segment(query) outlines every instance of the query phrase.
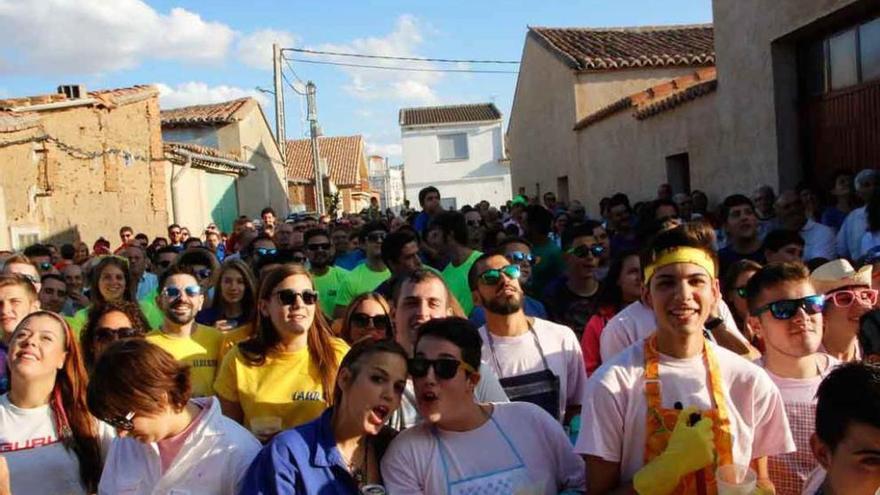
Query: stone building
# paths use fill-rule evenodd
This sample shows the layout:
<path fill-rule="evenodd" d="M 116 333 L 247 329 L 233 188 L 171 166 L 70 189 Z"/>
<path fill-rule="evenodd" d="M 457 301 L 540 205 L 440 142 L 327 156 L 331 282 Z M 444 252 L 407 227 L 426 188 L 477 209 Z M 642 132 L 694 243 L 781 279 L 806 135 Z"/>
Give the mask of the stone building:
<path fill-rule="evenodd" d="M 81 86 L 62 86 L 56 94 L 0 100 L 0 249 L 19 249 L 38 241 L 63 242 L 82 240 L 90 244 L 102 236 L 116 243 L 118 229 L 125 224 L 152 237 L 164 233 L 168 222 L 165 176 L 157 90 L 153 85 L 88 92 Z"/>
<path fill-rule="evenodd" d="M 219 103 L 161 110 L 163 139 L 169 142 L 184 143 L 206 147 L 209 151 L 206 156 L 225 156 L 235 162 L 250 164 L 245 168 L 238 167 L 234 173 L 210 173 L 202 184 L 204 200 L 209 203 L 204 206 L 212 213 L 207 216 L 202 215 L 202 224 L 188 225 L 191 229 L 202 229 L 210 222 L 231 226 L 231 218 L 241 215 L 258 218 L 263 207 L 271 206 L 281 218 L 285 217 L 289 210 L 284 159 L 260 105 L 255 99 L 249 97 Z"/>
<path fill-rule="evenodd" d="M 531 28 L 527 36 L 509 128 L 514 189 L 531 194 L 555 191 L 560 198 L 581 199 L 594 214 L 600 198 L 621 190 L 637 200 L 654 197 L 657 185 L 669 181 L 677 191 L 705 190 L 715 202 L 733 192 L 751 192 L 759 183 L 787 189 L 804 180 L 825 189 L 836 169 L 855 170 L 880 165 L 880 25 L 880 5 L 866 0 L 713 0 L 713 26 L 680 26 L 609 29 L 565 29 Z"/>

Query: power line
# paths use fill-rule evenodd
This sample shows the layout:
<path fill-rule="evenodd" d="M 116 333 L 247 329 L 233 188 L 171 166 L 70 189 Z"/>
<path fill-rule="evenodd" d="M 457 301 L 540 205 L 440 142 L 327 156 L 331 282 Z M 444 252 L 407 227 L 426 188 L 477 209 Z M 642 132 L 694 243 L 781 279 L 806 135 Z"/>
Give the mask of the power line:
<path fill-rule="evenodd" d="M 310 54 L 314 54 L 338 56 L 375 59 L 403 60 L 412 61 L 443 62 L 441 63 L 463 63 L 486 64 L 519 64 L 519 61 L 485 60 L 469 60 L 453 59 L 431 58 L 387 56 L 350 53 L 327 51 L 323 51 L 295 48 L 282 48 L 281 51 L 290 51 Z"/>
<path fill-rule="evenodd" d="M 286 75 L 282 71 L 282 76 L 284 80 L 293 91 L 297 94 L 301 96 L 307 96 L 307 94 L 298 90 L 295 86 L 295 85 L 290 82 Z M 302 82 L 301 79 L 300 82 Z"/>
<path fill-rule="evenodd" d="M 469 69 L 434 69 L 422 68 L 394 67 L 374 65 L 358 64 L 298 59 L 285 59 L 292 61 L 311 64 L 328 65 L 362 68 L 402 71 L 415 72 L 433 72 L 456 73 L 482 73 L 505 74 L 518 74 L 518 71 L 489 70 Z"/>
<path fill-rule="evenodd" d="M 288 59 L 282 55 L 281 57 L 297 81 L 304 85 L 306 84 L 298 75 L 296 72 Z"/>

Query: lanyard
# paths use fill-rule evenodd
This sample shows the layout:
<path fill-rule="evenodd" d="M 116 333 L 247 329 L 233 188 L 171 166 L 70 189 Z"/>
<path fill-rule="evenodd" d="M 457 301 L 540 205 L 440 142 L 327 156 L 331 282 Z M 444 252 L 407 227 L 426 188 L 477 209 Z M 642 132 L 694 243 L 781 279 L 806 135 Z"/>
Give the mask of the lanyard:
<path fill-rule="evenodd" d="M 544 367 L 545 371 L 551 371 L 546 359 L 544 352 L 536 333 L 530 321 L 528 323 L 529 332 L 532 334 L 534 342 L 540 354 Z M 494 347 L 494 341 L 490 329 L 486 325 L 486 331 L 492 356 L 499 379 L 504 378 L 502 374 L 501 368 L 496 355 Z"/>

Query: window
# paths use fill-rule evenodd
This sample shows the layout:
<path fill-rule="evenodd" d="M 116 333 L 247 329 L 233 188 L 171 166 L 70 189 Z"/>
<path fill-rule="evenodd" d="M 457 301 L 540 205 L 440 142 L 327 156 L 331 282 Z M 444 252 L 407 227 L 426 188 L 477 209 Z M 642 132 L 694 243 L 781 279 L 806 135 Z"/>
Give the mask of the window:
<path fill-rule="evenodd" d="M 38 227 L 32 226 L 12 226 L 10 229 L 10 235 L 12 243 L 12 248 L 15 250 L 21 250 L 31 245 L 38 243 L 40 239 L 40 231 Z"/>
<path fill-rule="evenodd" d="M 438 136 L 438 149 L 439 161 L 454 160 L 464 160 L 468 158 L 468 146 L 466 133 L 459 133 L 455 134 L 442 135 Z"/>
<path fill-rule="evenodd" d="M 862 76 L 862 80 L 871 80 L 880 78 L 880 18 L 866 23 L 862 25 L 859 31 L 860 37 L 860 53 Z"/>
<path fill-rule="evenodd" d="M 830 37 L 829 44 L 831 87 L 834 90 L 841 89 L 858 83 L 858 63 L 856 47 L 856 29 L 851 29 Z"/>
<path fill-rule="evenodd" d="M 448 197 L 446 198 L 441 198 L 441 207 L 445 210 L 457 210 L 457 198 L 453 197 Z"/>

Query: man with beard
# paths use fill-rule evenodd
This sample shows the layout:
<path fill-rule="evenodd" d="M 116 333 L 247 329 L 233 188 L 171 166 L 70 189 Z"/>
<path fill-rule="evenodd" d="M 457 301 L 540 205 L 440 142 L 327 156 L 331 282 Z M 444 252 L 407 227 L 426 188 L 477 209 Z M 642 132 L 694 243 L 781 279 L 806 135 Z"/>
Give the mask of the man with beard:
<path fill-rule="evenodd" d="M 752 201 L 740 193 L 726 197 L 720 208 L 723 226 L 728 244 L 718 252 L 721 273 L 725 274 L 730 266 L 743 259 L 748 259 L 761 264 L 765 264 L 762 242 L 758 233 L 758 220 Z"/>
<path fill-rule="evenodd" d="M 149 333 L 145 338 L 150 342 L 157 345 L 180 361 L 189 364 L 193 396 L 206 396 L 213 395 L 213 386 L 222 339 L 221 333 L 213 327 L 198 325 L 195 320 L 195 316 L 202 307 L 204 300 L 201 287 L 192 268 L 186 265 L 173 265 L 160 276 L 159 283 L 160 292 L 155 300 L 164 314 L 164 321 L 162 327 Z"/>
<path fill-rule="evenodd" d="M 771 264 L 756 272 L 747 285 L 750 327 L 763 339 L 766 348 L 763 357 L 764 369 L 780 391 L 797 450 L 796 452 L 772 456 L 768 460 L 770 477 L 779 495 L 799 495 L 807 478 L 817 465 L 810 446 L 810 439 L 815 429 L 816 393 L 822 380 L 838 362 L 826 354 L 818 352 L 823 335 L 822 308 L 825 301 L 823 296 L 818 294 L 810 281 L 808 269 L 800 262 Z"/>
<path fill-rule="evenodd" d="M 565 425 L 580 413 L 583 391 L 587 378 L 580 343 L 570 328 L 538 318 L 527 317 L 524 311 L 524 294 L 519 282 L 520 267 L 499 254 L 487 254 L 477 259 L 470 270 L 468 279 L 475 305 L 484 307 L 486 314 L 486 324 L 479 329 L 483 341 L 482 358 L 493 367 L 510 400 L 535 403 Z"/>
<path fill-rule="evenodd" d="M 548 284 L 543 294 L 543 300 L 552 321 L 566 325 L 573 330 L 579 341 L 587 322 L 595 311 L 595 300 L 598 293 L 600 284 L 596 276 L 599 259 L 604 252 L 604 248 L 593 235 L 593 225 L 586 224 L 570 229 L 563 234 L 562 242 L 566 272 Z"/>
<path fill-rule="evenodd" d="M 310 266 L 310 272 L 313 278 L 315 287 L 319 294 L 318 300 L 320 307 L 328 321 L 332 320 L 334 310 L 336 306 L 340 287 L 342 286 L 348 273 L 348 271 L 333 265 L 334 251 L 331 241 L 326 230 L 317 228 L 306 231 L 304 235 L 306 252 Z"/>
<path fill-rule="evenodd" d="M 391 315 L 394 321 L 395 339 L 412 357 L 418 336 L 419 327 L 432 319 L 463 315 L 460 307 L 441 277 L 435 272 L 425 268 L 420 268 L 398 280 L 394 288 L 391 303 Z M 509 402 L 507 397 L 499 382 L 498 377 L 487 363 L 482 361 L 478 369 L 481 378 L 474 392 L 477 402 Z M 399 431 L 419 423 L 421 419 L 416 407 L 416 399 L 412 385 L 412 380 L 408 380 L 399 408 L 390 417 L 387 423 Z"/>

